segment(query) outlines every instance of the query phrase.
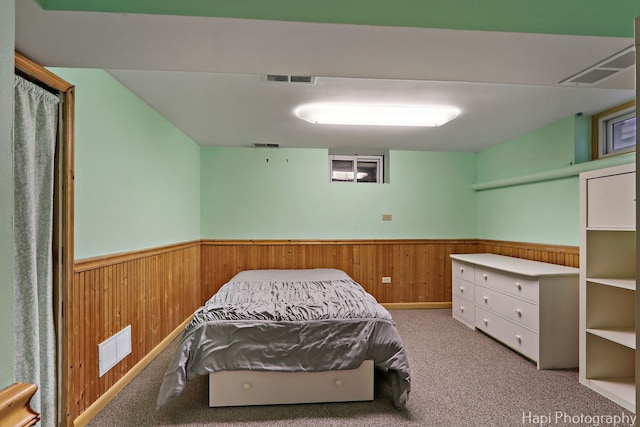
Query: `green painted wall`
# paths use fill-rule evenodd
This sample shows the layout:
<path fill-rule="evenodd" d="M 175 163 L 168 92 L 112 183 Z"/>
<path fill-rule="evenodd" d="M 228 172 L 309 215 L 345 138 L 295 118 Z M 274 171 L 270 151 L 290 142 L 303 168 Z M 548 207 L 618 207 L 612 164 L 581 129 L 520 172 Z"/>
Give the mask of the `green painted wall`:
<path fill-rule="evenodd" d="M 13 337 L 13 303 L 14 299 L 13 286 L 13 177 L 13 163 L 11 130 L 13 123 L 14 52 L 14 1 L 0 1 L 0 58 L 0 273 L 0 329 L 0 389 L 12 384 L 15 380 L 14 372 Z"/>
<path fill-rule="evenodd" d="M 568 178 L 483 191 L 478 192 L 477 230 L 479 238 L 537 243 L 568 245 L 579 245 L 579 204 L 578 177 Z M 548 170 L 557 169 L 585 160 L 583 149 L 588 137 L 589 118 L 572 116 L 486 150 L 478 154 L 478 182 L 484 182 Z"/>
<path fill-rule="evenodd" d="M 478 238 L 535 243 L 579 246 L 579 186 L 577 177 L 563 179 L 503 188 L 478 192 Z"/>
<path fill-rule="evenodd" d="M 328 151 L 320 149 L 275 149 L 203 147 L 201 160 L 202 180 L 201 189 L 202 218 L 202 237 L 206 239 L 353 239 L 392 238 L 466 238 L 475 235 L 475 193 L 469 189 L 475 178 L 475 154 L 390 151 L 390 184 L 330 183 L 328 177 Z M 393 214 L 392 222 L 382 222 L 382 213 Z"/>
<path fill-rule="evenodd" d="M 484 182 L 564 167 L 576 163 L 576 139 L 583 140 L 583 131 L 578 135 L 577 129 L 589 128 L 591 122 L 584 117 L 571 116 L 485 150 L 478 154 L 478 182 Z"/>
<path fill-rule="evenodd" d="M 53 72 L 76 86 L 75 173 L 75 259 L 153 247 L 200 238 L 199 214 L 200 210 L 200 147 L 104 71 L 98 70 L 54 68 Z"/>
<path fill-rule="evenodd" d="M 613 8 L 610 2 L 599 0 L 458 0 L 454 1 L 448 0 L 324 0 L 320 2 L 308 0 L 247 0 L 239 1 L 165 0 L 48 0 L 36 0 L 45 8 L 52 9 L 141 13 L 222 17 L 350 24 L 444 28 L 478 30 L 628 37 L 633 37 L 633 18 L 640 15 L 640 3 L 636 0 L 616 0 Z"/>
<path fill-rule="evenodd" d="M 63 78 L 77 86 L 76 135 L 76 259 L 146 248 L 195 239 L 297 239 L 480 238 L 569 245 L 578 245 L 578 201 L 577 178 L 476 192 L 469 188 L 474 183 L 560 168 L 575 162 L 580 155 L 576 147 L 584 138 L 588 119 L 572 116 L 477 154 L 390 151 L 390 184 L 334 184 L 328 181 L 328 152 L 316 149 L 270 149 L 215 147 L 199 147 L 102 70 L 53 69 Z M 383 213 L 393 214 L 393 222 L 380 221 Z"/>

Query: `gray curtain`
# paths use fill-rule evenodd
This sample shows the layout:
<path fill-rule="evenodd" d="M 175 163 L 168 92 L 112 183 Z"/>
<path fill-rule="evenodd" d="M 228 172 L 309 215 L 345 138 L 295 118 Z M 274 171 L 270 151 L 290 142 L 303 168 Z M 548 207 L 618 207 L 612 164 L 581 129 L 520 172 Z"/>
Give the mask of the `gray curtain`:
<path fill-rule="evenodd" d="M 14 252 L 15 336 L 15 380 L 37 384 L 39 388 L 31 403 L 33 408 L 41 414 L 42 426 L 56 426 L 56 341 L 54 329 L 52 257 L 54 161 L 57 130 L 59 97 L 20 77 L 15 76 L 14 133 L 14 171 L 15 191 L 14 230 L 15 248 Z"/>

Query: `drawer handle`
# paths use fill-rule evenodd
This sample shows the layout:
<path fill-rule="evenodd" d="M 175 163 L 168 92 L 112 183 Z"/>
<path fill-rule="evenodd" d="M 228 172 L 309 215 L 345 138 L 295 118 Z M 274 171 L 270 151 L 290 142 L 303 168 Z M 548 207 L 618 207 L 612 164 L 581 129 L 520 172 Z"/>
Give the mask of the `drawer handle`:
<path fill-rule="evenodd" d="M 518 291 L 519 289 L 519 291 L 522 290 L 522 285 L 520 283 L 516 282 L 515 285 Z"/>
<path fill-rule="evenodd" d="M 486 305 L 487 302 L 488 304 L 488 297 L 486 296 L 484 296 L 483 299 Z"/>
<path fill-rule="evenodd" d="M 464 310 L 464 307 L 462 306 L 461 305 L 460 310 L 463 314 Z"/>
<path fill-rule="evenodd" d="M 464 292 L 464 288 L 462 285 L 460 288 L 460 293 L 462 294 Z"/>
<path fill-rule="evenodd" d="M 335 385 L 339 387 L 343 385 L 343 381 L 341 379 L 337 379 L 335 382 Z"/>
<path fill-rule="evenodd" d="M 515 338 L 518 343 L 521 343 L 522 341 L 522 337 L 519 335 L 515 335 Z"/>
<path fill-rule="evenodd" d="M 484 318 L 483 321 L 486 327 L 487 324 L 488 326 L 488 319 Z"/>
<path fill-rule="evenodd" d="M 243 389 L 245 390 L 249 390 L 251 388 L 251 384 L 249 383 L 244 383 L 243 385 Z"/>
<path fill-rule="evenodd" d="M 483 279 L 486 281 L 488 278 L 487 274 L 483 274 Z"/>
<path fill-rule="evenodd" d="M 522 313 L 521 309 L 517 308 L 516 307 L 515 311 L 518 316 L 518 317 L 522 317 Z"/>
<path fill-rule="evenodd" d="M 460 269 L 460 273 L 464 273 L 464 268 L 461 267 Z"/>

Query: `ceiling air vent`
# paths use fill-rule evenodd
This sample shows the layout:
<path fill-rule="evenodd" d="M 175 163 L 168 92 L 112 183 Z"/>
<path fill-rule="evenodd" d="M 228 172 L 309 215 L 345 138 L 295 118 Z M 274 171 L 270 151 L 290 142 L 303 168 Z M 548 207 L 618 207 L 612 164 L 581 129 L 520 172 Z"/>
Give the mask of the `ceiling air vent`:
<path fill-rule="evenodd" d="M 634 65 L 635 61 L 635 54 L 634 47 L 630 46 L 614 55 L 560 82 L 563 85 L 568 85 L 589 86 L 605 79 Z"/>
<path fill-rule="evenodd" d="M 265 77 L 267 81 L 272 82 L 298 83 L 309 84 L 315 84 L 317 78 L 313 76 L 294 76 L 286 75 L 266 74 Z"/>
<path fill-rule="evenodd" d="M 279 144 L 273 143 L 254 143 L 254 147 L 259 148 L 279 148 Z"/>
<path fill-rule="evenodd" d="M 315 77 L 309 76 L 290 76 L 290 81 L 293 83 L 301 83 L 314 84 L 315 82 Z"/>
<path fill-rule="evenodd" d="M 635 64 L 635 52 L 633 48 L 629 48 L 619 54 L 614 56 L 601 65 L 602 68 L 625 69 Z"/>
<path fill-rule="evenodd" d="M 270 75 L 266 75 L 266 77 L 267 81 L 278 82 L 288 82 L 289 80 L 289 76 L 283 75 L 276 75 L 268 74 Z"/>

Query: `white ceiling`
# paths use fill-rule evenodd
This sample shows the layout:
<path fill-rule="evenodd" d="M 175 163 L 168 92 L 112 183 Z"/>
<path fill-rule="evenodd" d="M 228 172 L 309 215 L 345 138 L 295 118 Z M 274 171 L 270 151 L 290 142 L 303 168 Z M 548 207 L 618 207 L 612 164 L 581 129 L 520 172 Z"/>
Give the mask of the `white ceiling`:
<path fill-rule="evenodd" d="M 117 79 L 200 145 L 251 146 L 255 143 L 277 143 L 282 147 L 346 148 L 358 152 L 388 149 L 461 151 L 479 151 L 576 113 L 593 114 L 635 97 L 634 67 L 591 87 L 560 86 L 558 82 L 633 45 L 631 38 L 598 37 L 410 28 L 153 15 L 44 11 L 31 0 L 16 1 L 16 50 L 46 66 L 106 69 Z M 403 128 L 318 126 L 297 119 L 291 112 L 298 104 L 315 101 L 341 101 L 456 105 L 462 112 L 456 120 L 438 128 Z M 263 76 L 269 74 L 318 76 L 316 84 L 266 82 Z"/>

